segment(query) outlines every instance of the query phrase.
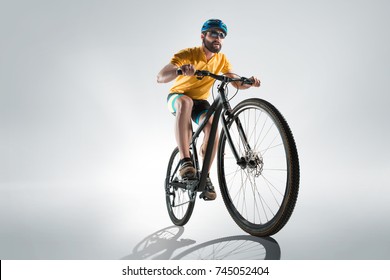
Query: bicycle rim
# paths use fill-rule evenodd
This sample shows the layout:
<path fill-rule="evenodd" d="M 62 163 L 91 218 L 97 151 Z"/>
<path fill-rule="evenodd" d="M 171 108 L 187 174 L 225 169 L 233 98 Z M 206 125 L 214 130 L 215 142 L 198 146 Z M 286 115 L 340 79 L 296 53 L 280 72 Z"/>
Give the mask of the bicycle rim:
<path fill-rule="evenodd" d="M 186 224 L 190 218 L 192 214 L 195 202 L 196 195 L 193 200 L 190 199 L 188 191 L 182 188 L 172 185 L 176 182 L 179 182 L 179 166 L 180 156 L 177 147 L 173 152 L 169 161 L 165 182 L 165 188 L 166 204 L 169 216 L 174 225 L 182 226 Z"/>
<path fill-rule="evenodd" d="M 233 116 L 228 125 L 233 142 L 240 156 L 246 159 L 247 164 L 244 168 L 238 165 L 226 140 L 226 136 L 222 130 L 218 156 L 218 170 L 221 192 L 226 206 L 233 219 L 244 231 L 256 236 L 268 236 L 276 233 L 286 224 L 292 213 L 297 199 L 299 184 L 299 162 L 295 142 L 287 122 L 274 106 L 262 99 L 250 99 L 242 102 L 233 110 Z M 243 139 L 238 132 L 238 126 L 236 120 L 240 122 L 249 146 L 244 145 Z"/>

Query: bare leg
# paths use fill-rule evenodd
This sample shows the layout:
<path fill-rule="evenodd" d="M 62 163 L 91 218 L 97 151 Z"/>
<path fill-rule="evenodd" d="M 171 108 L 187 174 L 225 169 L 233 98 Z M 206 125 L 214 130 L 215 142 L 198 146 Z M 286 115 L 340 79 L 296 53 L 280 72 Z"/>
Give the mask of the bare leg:
<path fill-rule="evenodd" d="M 180 154 L 181 159 L 190 157 L 189 147 L 192 136 L 191 115 L 192 111 L 193 103 L 192 99 L 184 95 L 177 99 L 175 104 L 176 108 L 175 135 Z"/>

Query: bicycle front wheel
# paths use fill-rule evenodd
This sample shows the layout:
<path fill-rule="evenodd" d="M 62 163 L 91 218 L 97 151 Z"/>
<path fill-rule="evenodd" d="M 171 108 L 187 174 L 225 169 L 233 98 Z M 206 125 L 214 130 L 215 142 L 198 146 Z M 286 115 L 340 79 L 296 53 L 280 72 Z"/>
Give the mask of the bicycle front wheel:
<path fill-rule="evenodd" d="M 241 159 L 240 163 L 237 162 L 229 146 L 225 132 L 222 129 L 218 153 L 218 174 L 222 197 L 230 214 L 238 226 L 250 234 L 256 236 L 270 236 L 282 229 L 289 219 L 295 206 L 298 194 L 299 182 L 299 161 L 295 142 L 289 126 L 281 114 L 272 104 L 260 99 L 249 99 L 241 102 L 234 108 L 227 127 L 233 143 Z"/>
<path fill-rule="evenodd" d="M 165 188 L 166 204 L 169 216 L 174 225 L 181 226 L 186 224 L 190 218 L 192 214 L 195 202 L 196 196 L 190 197 L 191 193 L 184 187 L 180 186 L 184 183 L 181 182 L 179 174 L 180 158 L 179 151 L 177 147 L 172 153 L 169 162 L 165 182 Z"/>

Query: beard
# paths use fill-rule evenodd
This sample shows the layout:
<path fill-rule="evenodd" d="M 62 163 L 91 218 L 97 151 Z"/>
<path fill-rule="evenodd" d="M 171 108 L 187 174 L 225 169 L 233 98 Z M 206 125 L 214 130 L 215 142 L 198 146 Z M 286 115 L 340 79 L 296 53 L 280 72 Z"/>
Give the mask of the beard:
<path fill-rule="evenodd" d="M 211 42 L 207 41 L 204 37 L 203 42 L 203 43 L 207 50 L 208 50 L 213 53 L 219 53 L 221 50 L 222 46 L 221 44 L 216 42 L 216 41 Z"/>

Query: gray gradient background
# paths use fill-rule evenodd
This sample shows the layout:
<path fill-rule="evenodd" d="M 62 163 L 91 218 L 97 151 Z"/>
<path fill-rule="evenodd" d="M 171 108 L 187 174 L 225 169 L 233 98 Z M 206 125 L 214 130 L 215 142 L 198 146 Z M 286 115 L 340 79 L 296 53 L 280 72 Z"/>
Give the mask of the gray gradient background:
<path fill-rule="evenodd" d="M 235 101 L 254 96 L 266 99 L 276 105 L 288 120 L 297 141 L 301 166 L 301 188 L 295 212 L 286 227 L 273 237 L 279 245 L 282 259 L 390 259 L 389 185 L 390 161 L 389 144 L 390 64 L 389 1 L 373 1 L 211 1 L 98 1 L 0 0 L 0 259 L 127 259 L 142 241 L 171 226 L 164 203 L 163 180 L 168 157 L 175 144 L 173 134 L 173 119 L 166 109 L 165 101 L 170 84 L 159 85 L 155 82 L 157 73 L 179 49 L 200 44 L 200 27 L 204 20 L 213 17 L 220 17 L 228 24 L 230 32 L 223 47 L 237 73 L 248 76 L 254 74 L 262 79 L 262 87 L 241 92 Z M 182 247 L 160 242 L 158 251 L 171 251 L 177 254 L 190 247 L 224 237 L 232 237 L 245 234 L 231 221 L 220 197 L 213 202 L 198 201 L 193 216 L 178 239 L 192 241 Z M 217 184 L 215 168 L 211 174 Z"/>

